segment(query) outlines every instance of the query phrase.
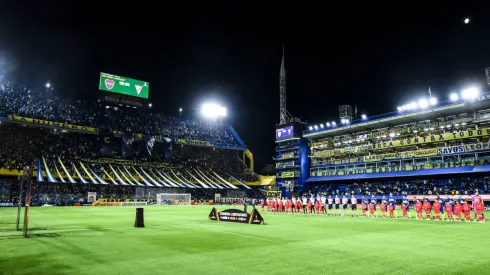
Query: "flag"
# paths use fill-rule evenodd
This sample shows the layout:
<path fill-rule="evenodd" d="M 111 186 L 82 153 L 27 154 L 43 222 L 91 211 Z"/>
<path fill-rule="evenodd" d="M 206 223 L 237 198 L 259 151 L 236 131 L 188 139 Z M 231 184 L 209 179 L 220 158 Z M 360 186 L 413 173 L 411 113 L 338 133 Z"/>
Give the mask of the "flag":
<path fill-rule="evenodd" d="M 146 154 L 147 152 L 148 156 L 152 156 L 154 148 L 155 142 L 155 137 L 151 135 L 145 135 L 145 142 Z"/>
<path fill-rule="evenodd" d="M 114 146 L 113 134 L 106 132 L 108 133 L 100 133 L 97 139 L 98 139 L 99 151 L 99 155 L 104 157 L 109 156 L 113 156 Z"/>
<path fill-rule="evenodd" d="M 127 157 L 131 157 L 134 155 L 133 144 L 134 140 L 134 136 L 133 133 L 124 132 L 122 135 L 122 156 L 123 158 Z"/>
<path fill-rule="evenodd" d="M 173 158 L 173 151 L 174 141 L 169 138 L 165 137 L 162 138 L 162 139 L 164 146 L 165 159 L 168 160 L 172 160 Z"/>

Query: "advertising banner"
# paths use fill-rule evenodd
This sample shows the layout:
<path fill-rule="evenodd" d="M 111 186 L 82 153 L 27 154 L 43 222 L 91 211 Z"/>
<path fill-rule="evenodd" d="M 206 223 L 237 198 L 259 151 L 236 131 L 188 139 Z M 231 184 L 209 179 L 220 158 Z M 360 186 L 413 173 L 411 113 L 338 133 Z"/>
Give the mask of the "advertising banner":
<path fill-rule="evenodd" d="M 50 127 L 60 129 L 65 129 L 83 132 L 97 133 L 99 129 L 95 128 L 82 126 L 78 125 L 74 125 L 65 123 L 54 122 L 45 120 L 36 119 L 24 117 L 11 115 L 8 115 L 9 120 L 10 120 L 27 124 L 33 124 L 37 125 Z"/>
<path fill-rule="evenodd" d="M 246 212 L 238 209 L 229 209 L 218 212 L 214 207 L 209 215 L 208 219 L 217 221 L 232 222 L 240 223 L 257 224 L 264 224 L 264 220 L 258 211 L 255 208 L 250 215 Z"/>
<path fill-rule="evenodd" d="M 481 137 L 489 135 L 489 129 L 478 129 L 474 130 L 470 130 L 450 133 L 446 133 L 438 135 L 421 136 L 409 138 L 390 141 L 382 142 L 377 143 L 373 145 L 373 149 L 384 149 L 388 148 L 406 146 L 439 142 L 469 138 Z"/>
<path fill-rule="evenodd" d="M 121 206 L 121 202 L 99 202 L 97 201 L 92 203 L 92 206 Z"/>

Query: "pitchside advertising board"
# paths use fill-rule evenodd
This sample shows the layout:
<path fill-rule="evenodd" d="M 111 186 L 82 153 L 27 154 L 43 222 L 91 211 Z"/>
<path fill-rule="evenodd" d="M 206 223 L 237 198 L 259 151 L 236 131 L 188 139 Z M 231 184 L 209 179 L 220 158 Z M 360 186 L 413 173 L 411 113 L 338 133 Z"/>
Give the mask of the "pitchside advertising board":
<path fill-rule="evenodd" d="M 148 99 L 149 93 L 149 83 L 147 82 L 137 80 L 101 72 L 100 77 L 99 85 L 99 89 L 105 91 L 113 93 L 122 94 L 141 98 Z"/>
<path fill-rule="evenodd" d="M 264 220 L 258 211 L 255 208 L 250 215 L 246 212 L 238 209 L 229 209 L 218 212 L 214 207 L 208 217 L 210 220 L 227 222 L 231 222 L 251 224 L 264 224 Z"/>

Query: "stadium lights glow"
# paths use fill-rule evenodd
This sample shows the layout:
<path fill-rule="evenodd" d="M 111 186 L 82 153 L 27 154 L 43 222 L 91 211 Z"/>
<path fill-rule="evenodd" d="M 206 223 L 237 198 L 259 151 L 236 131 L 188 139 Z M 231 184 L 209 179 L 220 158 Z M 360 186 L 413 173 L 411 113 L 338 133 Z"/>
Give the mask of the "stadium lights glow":
<path fill-rule="evenodd" d="M 45 85 L 46 88 L 50 88 L 51 86 L 51 85 L 48 81 Z"/>
<path fill-rule="evenodd" d="M 428 101 L 425 99 L 420 99 L 418 103 L 418 107 L 422 108 L 423 109 L 427 108 L 429 105 Z"/>
<path fill-rule="evenodd" d="M 432 96 L 429 100 L 430 105 L 436 105 L 438 101 L 437 98 L 433 97 Z"/>
<path fill-rule="evenodd" d="M 336 122 L 334 121 L 331 122 L 332 126 L 336 126 Z"/>
<path fill-rule="evenodd" d="M 332 126 L 331 125 L 330 122 L 327 122 L 326 125 L 328 127 Z"/>
<path fill-rule="evenodd" d="M 476 87 L 470 87 L 472 88 L 468 88 L 462 91 L 461 95 L 464 100 L 473 100 L 477 98 L 480 92 L 478 88 Z"/>
<path fill-rule="evenodd" d="M 320 124 L 320 128 L 324 128 L 324 125 L 322 124 Z"/>
<path fill-rule="evenodd" d="M 313 127 L 311 126 L 309 126 L 309 130 L 313 130 Z"/>
<path fill-rule="evenodd" d="M 148 105 L 151 109 L 152 107 L 152 103 L 149 103 Z"/>
<path fill-rule="evenodd" d="M 317 125 L 314 125 L 314 128 L 315 130 L 319 128 L 318 127 Z"/>
<path fill-rule="evenodd" d="M 450 100 L 452 101 L 456 101 L 460 98 L 459 97 L 457 93 L 451 93 L 450 96 Z"/>
<path fill-rule="evenodd" d="M 182 112 L 184 110 L 181 108 L 179 108 L 179 112 Z"/>
<path fill-rule="evenodd" d="M 364 114 L 362 114 L 361 117 L 362 120 L 366 120 L 367 118 L 368 117 Z"/>
<path fill-rule="evenodd" d="M 399 112 L 403 111 L 403 107 L 399 106 L 398 105 L 397 109 Z"/>
<path fill-rule="evenodd" d="M 210 118 L 225 117 L 227 114 L 227 109 L 216 104 L 210 103 L 206 103 L 202 105 L 202 110 L 201 108 L 202 115 L 208 118 Z"/>

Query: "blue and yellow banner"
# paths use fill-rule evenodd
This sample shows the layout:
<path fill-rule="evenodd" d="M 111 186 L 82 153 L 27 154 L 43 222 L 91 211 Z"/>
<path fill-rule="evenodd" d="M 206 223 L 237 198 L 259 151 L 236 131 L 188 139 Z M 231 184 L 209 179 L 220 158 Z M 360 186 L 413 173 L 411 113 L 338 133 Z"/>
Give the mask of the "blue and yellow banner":
<path fill-rule="evenodd" d="M 46 120 L 36 119 L 18 116 L 12 115 L 8 115 L 9 120 L 22 123 L 35 125 L 55 128 L 60 129 L 66 129 L 76 131 L 93 133 L 97 133 L 99 129 L 95 128 L 89 127 L 64 123 L 55 122 Z"/>

